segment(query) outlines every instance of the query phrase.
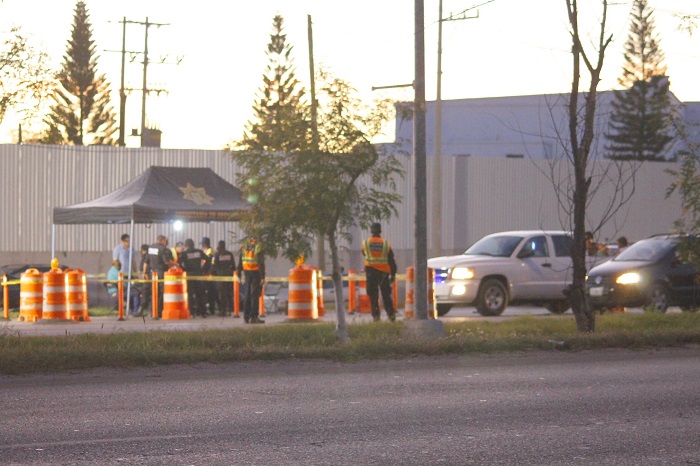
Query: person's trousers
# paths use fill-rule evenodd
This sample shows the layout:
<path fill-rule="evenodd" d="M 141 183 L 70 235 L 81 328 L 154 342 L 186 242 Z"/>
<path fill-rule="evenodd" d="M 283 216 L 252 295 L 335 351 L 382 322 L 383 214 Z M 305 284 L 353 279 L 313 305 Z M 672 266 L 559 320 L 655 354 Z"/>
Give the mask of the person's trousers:
<path fill-rule="evenodd" d="M 220 314 L 224 315 L 233 313 L 233 286 L 231 282 L 223 281 L 225 282 L 219 282 L 217 283 L 219 294 L 219 310 Z"/>
<path fill-rule="evenodd" d="M 372 267 L 365 267 L 366 281 L 366 290 L 370 300 L 372 317 L 376 320 L 380 319 L 379 298 L 379 293 L 381 292 L 384 307 L 388 316 L 393 316 L 395 312 L 392 295 L 392 289 L 390 281 L 390 274 L 385 272 L 380 271 Z"/>
<path fill-rule="evenodd" d="M 245 288 L 244 317 L 245 321 L 247 322 L 253 319 L 257 319 L 259 315 L 259 299 L 262 291 L 261 274 L 259 271 L 252 271 L 244 270 Z"/>
<path fill-rule="evenodd" d="M 207 311 L 204 290 L 204 282 L 199 280 L 189 280 L 187 284 L 188 302 L 191 307 L 190 310 L 192 314 L 203 316 L 206 316 Z"/>

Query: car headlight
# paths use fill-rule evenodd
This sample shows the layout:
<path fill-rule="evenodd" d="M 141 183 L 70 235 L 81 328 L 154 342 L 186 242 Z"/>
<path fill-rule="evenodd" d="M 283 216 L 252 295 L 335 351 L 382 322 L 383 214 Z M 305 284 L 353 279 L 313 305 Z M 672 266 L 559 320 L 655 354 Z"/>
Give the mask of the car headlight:
<path fill-rule="evenodd" d="M 630 284 L 636 284 L 641 281 L 641 277 L 638 273 L 634 272 L 628 272 L 630 273 L 625 273 L 621 275 L 616 279 L 616 283 L 625 285 Z"/>
<path fill-rule="evenodd" d="M 458 285 L 453 287 L 452 286 L 451 294 L 454 296 L 461 296 L 465 294 L 466 292 L 466 287 L 463 285 Z"/>
<path fill-rule="evenodd" d="M 465 279 L 470 279 L 474 278 L 474 269 L 465 267 L 456 267 L 452 270 L 451 277 L 453 279 L 458 279 L 456 280 Z"/>

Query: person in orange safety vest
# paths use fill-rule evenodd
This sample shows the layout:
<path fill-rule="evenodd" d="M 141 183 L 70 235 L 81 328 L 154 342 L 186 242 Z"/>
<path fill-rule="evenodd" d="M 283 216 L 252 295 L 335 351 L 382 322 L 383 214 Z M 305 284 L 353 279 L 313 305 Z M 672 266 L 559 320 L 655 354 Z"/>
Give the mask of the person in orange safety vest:
<path fill-rule="evenodd" d="M 395 322 L 396 314 L 392 297 L 392 285 L 395 279 L 397 268 L 393 251 L 389 242 L 381 238 L 381 224 L 373 223 L 370 229 L 372 236 L 362 243 L 362 250 L 365 260 L 366 288 L 370 301 L 372 317 L 375 322 L 380 320 L 379 299 L 380 290 L 388 319 Z"/>
<path fill-rule="evenodd" d="M 259 318 L 259 299 L 261 295 L 265 276 L 265 268 L 264 257 L 261 246 L 254 237 L 250 237 L 241 248 L 238 265 L 239 276 L 243 272 L 245 294 L 244 307 L 244 319 L 246 323 L 261 324 L 265 322 Z"/>

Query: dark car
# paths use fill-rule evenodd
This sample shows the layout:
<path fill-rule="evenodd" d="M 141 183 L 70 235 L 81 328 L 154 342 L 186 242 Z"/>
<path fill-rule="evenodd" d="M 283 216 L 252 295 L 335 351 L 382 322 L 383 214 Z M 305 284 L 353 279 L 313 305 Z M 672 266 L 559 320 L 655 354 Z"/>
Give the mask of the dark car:
<path fill-rule="evenodd" d="M 35 269 L 42 273 L 49 271 L 51 269 L 50 265 L 42 264 L 14 264 L 0 267 L 0 279 L 3 275 L 7 276 L 8 281 L 15 281 L 20 279 L 22 274 L 29 269 Z M 18 282 L 17 284 L 8 285 L 9 303 L 9 309 L 18 309 L 20 305 L 20 286 Z M 0 308 L 4 307 L 4 287 L 0 286 Z M 69 267 L 64 266 L 60 266 L 61 269 L 65 270 Z"/>
<path fill-rule="evenodd" d="M 700 277 L 697 267 L 684 258 L 681 247 L 682 237 L 666 235 L 654 237 L 639 241 L 625 249 L 612 259 L 591 269 L 588 274 L 586 285 L 589 301 L 593 309 L 602 310 L 617 307 L 643 307 L 659 312 L 665 312 L 670 306 L 679 306 L 684 310 L 693 309 L 700 304 Z"/>

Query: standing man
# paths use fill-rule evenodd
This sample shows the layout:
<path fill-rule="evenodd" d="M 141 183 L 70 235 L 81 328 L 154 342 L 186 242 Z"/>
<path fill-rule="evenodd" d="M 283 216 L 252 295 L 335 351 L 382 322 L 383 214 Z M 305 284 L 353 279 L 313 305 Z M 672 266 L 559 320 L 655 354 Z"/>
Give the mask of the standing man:
<path fill-rule="evenodd" d="M 242 270 L 245 283 L 244 319 L 246 323 L 261 324 L 265 322 L 259 318 L 259 299 L 262 292 L 262 288 L 265 277 L 265 269 L 264 258 L 261 247 L 253 237 L 249 237 L 245 243 L 241 248 L 238 267 L 239 276 Z"/>
<path fill-rule="evenodd" d="M 383 303 L 389 320 L 395 321 L 396 315 L 392 297 L 392 291 L 391 286 L 394 282 L 397 269 L 392 248 L 389 242 L 381 238 L 381 224 L 373 223 L 370 228 L 371 237 L 364 241 L 362 245 L 362 252 L 365 258 L 366 289 L 370 300 L 372 317 L 375 322 L 380 321 L 379 298 L 379 291 L 381 290 Z"/>
<path fill-rule="evenodd" d="M 118 271 L 123 273 L 125 278 L 130 278 L 130 274 L 134 269 L 133 264 L 136 259 L 136 251 L 131 246 L 129 234 L 123 234 L 120 238 L 120 243 L 113 250 L 112 261 L 119 260 L 121 264 L 121 269 Z"/>
<path fill-rule="evenodd" d="M 147 264 L 151 271 L 156 272 L 158 276 L 158 318 L 162 318 L 163 304 L 163 295 L 164 285 L 162 281 L 164 277 L 164 273 L 172 266 L 178 265 L 173 259 L 171 250 L 168 247 L 168 240 L 166 236 L 162 235 L 158 235 L 156 243 L 149 246 Z M 143 270 L 144 279 L 151 279 L 147 275 L 147 268 L 145 264 Z"/>
<path fill-rule="evenodd" d="M 208 266 L 209 262 L 209 257 L 201 250 L 195 248 L 193 239 L 187 239 L 184 244 L 185 250 L 180 253 L 180 263 L 188 278 L 187 285 L 188 302 L 191 304 L 196 304 L 196 311 L 192 314 L 198 314 L 205 319 L 207 315 L 204 287 L 205 283 L 200 279 L 202 275 L 205 265 Z M 190 277 L 195 277 L 195 280 L 189 280 Z"/>
<path fill-rule="evenodd" d="M 127 296 L 133 296 L 136 292 L 138 295 L 138 290 L 135 289 L 135 285 L 131 281 L 132 278 L 136 278 L 133 265 L 136 259 L 136 250 L 131 246 L 129 234 L 121 234 L 120 243 L 113 250 L 112 265 L 117 261 L 121 262 L 120 269 L 117 271 L 122 273 L 125 280 L 124 286 L 125 290 L 124 291 Z M 139 312 L 137 308 L 129 308 L 132 302 L 130 299 L 126 307 L 131 315 L 135 315 Z M 136 302 L 138 305 L 138 298 Z"/>
<path fill-rule="evenodd" d="M 183 251 L 185 248 L 184 242 L 178 241 L 174 247 L 171 250 L 173 258 L 174 261 L 179 263 L 180 261 L 180 255 Z"/>
<path fill-rule="evenodd" d="M 214 316 L 217 300 L 217 290 L 216 283 L 210 280 L 203 282 L 206 295 L 206 302 L 208 303 L 209 311 Z M 200 243 L 202 249 L 209 259 L 208 263 L 203 271 L 203 275 L 211 277 L 212 273 L 211 267 L 214 253 L 211 247 L 210 240 L 208 237 L 203 237 Z"/>
<path fill-rule="evenodd" d="M 216 252 L 214 257 L 213 266 L 214 275 L 221 277 L 225 277 L 232 278 L 233 273 L 236 269 L 234 255 L 226 249 L 225 241 L 222 240 L 218 242 Z M 228 281 L 221 281 L 216 283 L 219 293 L 219 315 L 224 316 L 232 312 L 233 306 L 233 283 Z"/>

